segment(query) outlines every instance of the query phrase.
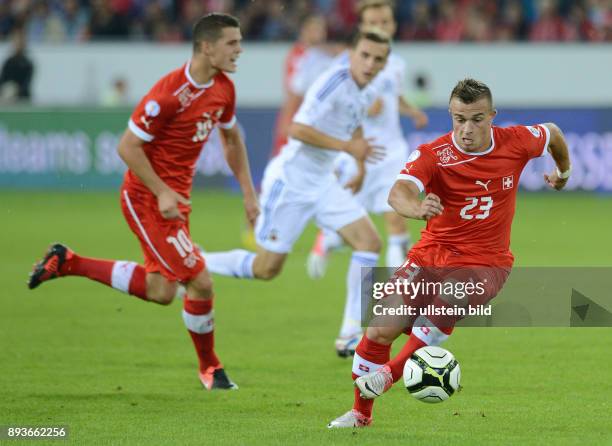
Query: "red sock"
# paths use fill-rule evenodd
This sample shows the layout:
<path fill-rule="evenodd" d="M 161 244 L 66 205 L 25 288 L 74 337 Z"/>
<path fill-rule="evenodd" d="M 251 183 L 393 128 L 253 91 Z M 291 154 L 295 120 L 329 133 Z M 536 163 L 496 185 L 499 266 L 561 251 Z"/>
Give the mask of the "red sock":
<path fill-rule="evenodd" d="M 393 377 L 393 381 L 396 382 L 401 378 L 403 374 L 403 370 L 405 363 L 416 350 L 427 345 L 421 340 L 413 334 L 411 334 L 408 340 L 399 353 L 391 360 L 386 363 L 390 367 Z"/>
<path fill-rule="evenodd" d="M 352 376 L 353 380 L 362 375 L 371 371 L 368 366 L 359 362 L 361 359 L 377 365 L 383 365 L 389 360 L 391 345 L 380 344 L 368 338 L 364 335 L 356 349 L 353 365 L 353 372 Z M 353 410 L 354 408 L 367 417 L 371 417 L 374 400 L 366 399 L 360 397 L 359 390 L 355 387 Z M 355 371 L 359 371 L 360 375 L 356 375 Z"/>
<path fill-rule="evenodd" d="M 316 237 L 315 242 L 315 243 L 312 250 L 317 254 L 319 255 L 323 255 L 323 256 L 327 254 L 325 249 L 324 240 L 324 234 L 322 230 L 319 230 Z"/>
<path fill-rule="evenodd" d="M 199 368 L 202 373 L 209 367 L 217 367 L 221 365 L 219 360 L 214 351 L 214 324 L 213 299 L 201 300 L 195 300 L 189 299 L 185 294 L 184 301 L 183 318 L 186 326 L 191 337 L 199 360 Z"/>
<path fill-rule="evenodd" d="M 397 355 L 391 360 L 387 362 L 387 364 L 391 370 L 394 382 L 397 382 L 403 375 L 403 369 L 406 362 L 415 351 L 429 344 L 415 335 L 414 332 L 411 332 L 409 339 Z M 426 328 L 430 328 L 429 333 L 437 331 L 444 335 L 448 336 L 453 332 L 453 327 L 448 327 L 438 328 L 434 326 Z M 429 335 L 420 335 L 426 339 L 429 339 Z"/>
<path fill-rule="evenodd" d="M 134 262 L 120 261 L 90 258 L 73 254 L 73 256 L 65 262 L 59 272 L 60 276 L 79 276 L 86 277 L 147 301 L 146 290 L 146 272 L 144 268 Z"/>

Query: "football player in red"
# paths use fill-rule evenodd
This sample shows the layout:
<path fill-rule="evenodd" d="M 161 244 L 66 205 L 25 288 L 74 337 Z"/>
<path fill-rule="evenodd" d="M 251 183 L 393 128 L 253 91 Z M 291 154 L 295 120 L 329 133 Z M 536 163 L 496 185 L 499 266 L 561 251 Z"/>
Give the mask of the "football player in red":
<path fill-rule="evenodd" d="M 186 64 L 161 78 L 135 108 L 119 144 L 118 153 L 128 166 L 120 193 L 121 207 L 126 221 L 139 240 L 144 257 L 144 266 L 134 262 L 97 259 L 81 256 L 60 243 L 53 245 L 30 275 L 29 288 L 36 288 L 43 282 L 57 277 L 83 276 L 144 300 L 166 305 L 172 303 L 179 282 L 185 285 L 183 319 L 195 347 L 199 361 L 199 378 L 206 389 L 233 389 L 238 388 L 227 376 L 214 350 L 214 320 L 212 283 L 203 259 L 192 241 L 189 228 L 190 198 L 195 166 L 204 143 L 215 126 L 219 126 L 224 139 L 226 158 L 242 189 L 247 220 L 254 222 L 259 212 L 258 202 L 252 182 L 245 145 L 235 124 L 235 91 L 233 83 L 224 72 L 234 72 L 241 50 L 241 34 L 238 20 L 230 15 L 213 13 L 203 17 L 194 25 L 192 57 Z"/>
<path fill-rule="evenodd" d="M 412 152 L 389 195 L 389 203 L 401 216 L 428 221 L 420 240 L 412 247 L 403 266 L 396 271 L 395 276 L 414 277 L 415 271 L 441 267 L 448 272 L 448 279 L 465 280 L 475 279 L 485 286 L 480 303 L 486 303 L 498 293 L 507 278 L 514 259 L 510 249 L 510 237 L 519 177 L 528 160 L 550 153 L 556 165 L 555 171 L 543 178 L 550 187 L 560 190 L 567 184 L 571 169 L 567 145 L 561 130 L 553 123 L 503 128 L 491 125 L 496 114 L 490 89 L 484 83 L 471 79 L 459 81 L 451 93 L 449 108 L 454 130 Z M 370 323 L 355 353 L 352 372 L 355 383 L 354 406 L 350 411 L 329 423 L 330 428 L 367 426 L 371 423 L 373 400 L 383 394 L 402 376 L 404 364 L 417 349 L 427 345 L 439 345 L 451 334 L 456 318 L 418 315 L 398 323 Z M 397 356 L 390 360 L 391 343 L 405 331 L 410 337 Z M 448 296 L 434 296 L 440 300 Z"/>

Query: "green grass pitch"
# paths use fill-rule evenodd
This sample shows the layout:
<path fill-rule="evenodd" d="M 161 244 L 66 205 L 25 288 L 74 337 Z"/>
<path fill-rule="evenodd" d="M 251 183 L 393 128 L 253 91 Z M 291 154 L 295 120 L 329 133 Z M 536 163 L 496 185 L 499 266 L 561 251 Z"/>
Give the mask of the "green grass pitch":
<path fill-rule="evenodd" d="M 0 302 L 0 425 L 70 425 L 70 444 L 440 444 L 518 444 L 612 444 L 612 331 L 608 329 L 498 329 L 459 328 L 445 345 L 461 363 L 463 391 L 441 405 L 428 405 L 415 401 L 398 385 L 376 403 L 372 429 L 328 431 L 325 423 L 348 410 L 352 403 L 351 362 L 335 357 L 332 344 L 340 323 L 348 252 L 333 257 L 327 278 L 313 283 L 306 277 L 304 263 L 315 229 L 308 229 L 289 259 L 281 277 L 267 284 L 216 277 L 216 348 L 231 377 L 241 386 L 237 393 L 209 393 L 202 390 L 196 374 L 196 357 L 180 316 L 181 303 L 166 307 L 149 304 L 80 278 L 60 279 L 28 292 L 25 283 L 29 269 L 51 241 L 63 241 L 82 254 L 105 258 L 141 260 L 138 244 L 121 217 L 117 193 L 0 192 L 2 216 L 0 250 L 3 285 Z M 612 197 L 565 193 L 519 195 L 512 245 L 518 265 L 612 266 Z M 239 247 L 242 222 L 241 198 L 232 195 L 198 192 L 193 197 L 192 234 L 208 251 Z"/>

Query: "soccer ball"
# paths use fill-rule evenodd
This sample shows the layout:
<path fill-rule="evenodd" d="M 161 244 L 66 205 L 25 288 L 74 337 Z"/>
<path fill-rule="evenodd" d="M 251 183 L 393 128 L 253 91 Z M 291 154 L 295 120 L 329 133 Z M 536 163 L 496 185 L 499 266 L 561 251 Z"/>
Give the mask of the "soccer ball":
<path fill-rule="evenodd" d="M 431 403 L 439 403 L 447 399 L 455 393 L 460 387 L 460 368 L 458 363 L 451 352 L 439 347 L 431 346 L 427 346 L 417 350 L 405 364 L 403 372 L 403 377 L 406 388 L 411 395 L 422 402 Z"/>

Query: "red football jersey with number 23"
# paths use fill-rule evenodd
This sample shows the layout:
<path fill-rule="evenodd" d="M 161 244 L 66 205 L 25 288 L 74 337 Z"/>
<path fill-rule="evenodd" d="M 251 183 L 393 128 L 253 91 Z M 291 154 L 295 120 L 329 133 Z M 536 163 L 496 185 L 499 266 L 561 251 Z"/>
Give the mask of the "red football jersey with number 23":
<path fill-rule="evenodd" d="M 430 219 L 422 233 L 421 239 L 413 248 L 416 254 L 434 245 L 441 245 L 456 253 L 450 262 L 457 265 L 482 265 L 506 267 L 513 265 L 513 257 L 510 251 L 510 236 L 519 180 L 522 170 L 530 159 L 544 155 L 549 143 L 550 136 L 548 128 L 542 124 L 533 126 L 491 127 L 492 145 L 488 150 L 478 153 L 470 153 L 463 150 L 456 143 L 451 132 L 430 143 L 422 145 L 410 155 L 407 163 L 397 179 L 413 181 L 421 192 L 433 193 L 439 196 L 444 207 L 443 214 Z"/>

